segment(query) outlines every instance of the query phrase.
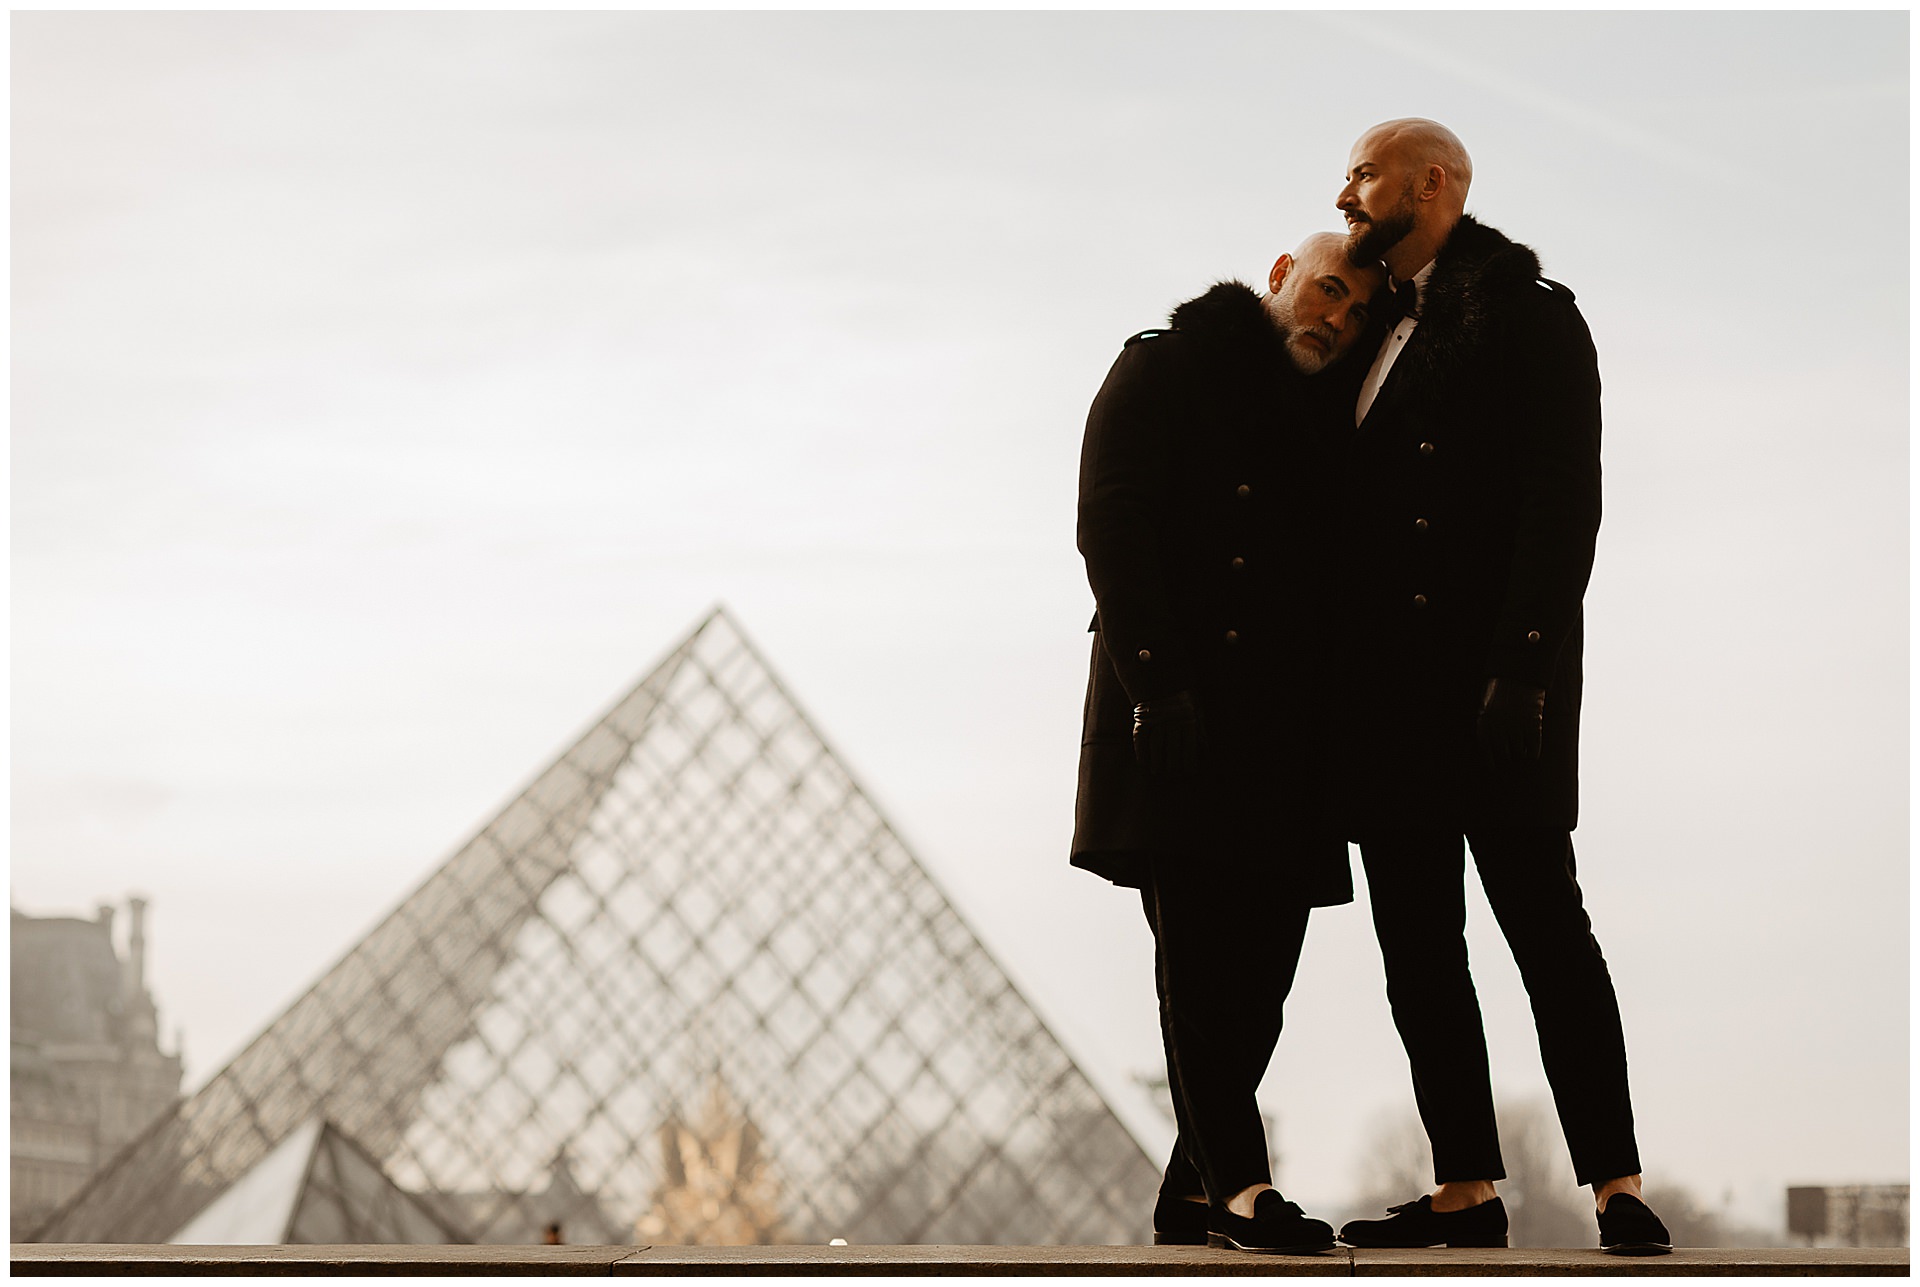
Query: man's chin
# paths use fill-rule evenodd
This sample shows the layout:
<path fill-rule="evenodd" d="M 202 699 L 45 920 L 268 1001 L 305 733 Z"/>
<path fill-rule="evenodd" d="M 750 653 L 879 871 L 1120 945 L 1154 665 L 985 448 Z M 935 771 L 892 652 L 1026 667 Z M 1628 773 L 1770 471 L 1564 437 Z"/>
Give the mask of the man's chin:
<path fill-rule="evenodd" d="M 1287 346 L 1288 352 L 1298 372 L 1304 375 L 1318 374 L 1331 364 L 1333 357 L 1332 350 L 1324 350 L 1303 339 L 1296 338 L 1289 341 Z"/>
<path fill-rule="evenodd" d="M 1363 223 L 1354 226 L 1348 237 L 1347 250 L 1349 259 L 1356 263 L 1372 263 L 1382 259 L 1398 238 L 1391 236 L 1391 229 L 1384 236 L 1377 224 Z"/>
<path fill-rule="evenodd" d="M 1356 263 L 1371 263 L 1383 260 L 1390 251 L 1415 229 L 1411 216 L 1402 211 L 1385 217 L 1384 221 L 1367 220 L 1351 224 L 1347 242 L 1349 259 Z"/>

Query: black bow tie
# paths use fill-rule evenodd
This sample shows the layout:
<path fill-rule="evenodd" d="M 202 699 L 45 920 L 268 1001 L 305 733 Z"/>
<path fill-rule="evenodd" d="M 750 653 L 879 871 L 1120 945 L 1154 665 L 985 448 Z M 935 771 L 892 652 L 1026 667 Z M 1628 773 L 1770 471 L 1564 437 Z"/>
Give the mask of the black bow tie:
<path fill-rule="evenodd" d="M 1410 279 L 1394 285 L 1389 291 L 1386 310 L 1391 318 L 1390 324 L 1396 324 L 1400 320 L 1409 316 L 1417 319 L 1419 315 L 1419 283 Z"/>

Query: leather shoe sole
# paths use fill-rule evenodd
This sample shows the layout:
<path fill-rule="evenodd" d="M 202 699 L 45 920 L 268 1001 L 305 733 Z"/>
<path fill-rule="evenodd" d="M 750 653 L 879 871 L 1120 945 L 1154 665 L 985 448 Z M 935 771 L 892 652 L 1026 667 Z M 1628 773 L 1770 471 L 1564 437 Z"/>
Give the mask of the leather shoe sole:
<path fill-rule="evenodd" d="M 1506 1236 L 1496 1238 L 1437 1241 L 1423 1244 L 1405 1243 L 1358 1243 L 1341 1239 L 1349 1247 L 1362 1250 L 1421 1249 L 1507 1248 L 1510 1244 Z"/>
<path fill-rule="evenodd" d="M 1671 1244 L 1648 1242 L 1628 1242 L 1601 1247 L 1602 1252 L 1606 1254 L 1632 1256 L 1648 1256 L 1670 1254 L 1673 1248 Z"/>
<path fill-rule="evenodd" d="M 1330 1238 L 1297 1245 L 1275 1246 L 1246 1246 L 1234 1239 L 1231 1235 L 1214 1232 L 1209 1232 L 1206 1245 L 1214 1249 L 1227 1249 L 1256 1254 L 1307 1254 L 1333 1250 L 1336 1245 L 1335 1239 Z"/>

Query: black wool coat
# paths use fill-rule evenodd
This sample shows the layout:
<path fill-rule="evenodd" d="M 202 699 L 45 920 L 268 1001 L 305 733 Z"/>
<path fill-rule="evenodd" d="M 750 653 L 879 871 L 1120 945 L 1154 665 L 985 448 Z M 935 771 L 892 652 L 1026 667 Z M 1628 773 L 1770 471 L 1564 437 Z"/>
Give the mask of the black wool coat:
<path fill-rule="evenodd" d="M 1435 258 L 1415 329 L 1357 430 L 1351 429 L 1333 475 L 1329 638 L 1339 696 L 1331 727 L 1338 808 L 1353 839 L 1390 826 L 1460 830 L 1534 825 L 1571 829 L 1577 820 L 1584 596 L 1601 518 L 1600 383 L 1594 345 L 1570 289 L 1542 278 L 1535 252 L 1469 217 L 1461 220 Z M 1493 765 L 1476 744 L 1475 723 L 1487 681 L 1498 676 L 1546 689 L 1543 757 L 1511 769 Z"/>
<path fill-rule="evenodd" d="M 1345 843 L 1324 816 L 1322 724 L 1305 656 L 1317 646 L 1312 618 L 1321 570 L 1308 555 L 1328 449 L 1343 411 L 1350 425 L 1353 384 L 1297 374 L 1261 297 L 1243 283 L 1225 282 L 1174 310 L 1169 328 L 1135 335 L 1116 360 L 1089 413 L 1081 460 L 1077 536 L 1097 606 L 1080 758 L 1072 862 L 1122 885 L 1141 885 L 1149 853 L 1172 853 L 1190 861 L 1286 863 L 1293 892 L 1311 906 L 1350 901 L 1352 893 Z M 1199 774 L 1182 783 L 1150 777 L 1135 764 L 1131 740 L 1133 706 L 1183 690 L 1194 694 L 1206 741 Z"/>

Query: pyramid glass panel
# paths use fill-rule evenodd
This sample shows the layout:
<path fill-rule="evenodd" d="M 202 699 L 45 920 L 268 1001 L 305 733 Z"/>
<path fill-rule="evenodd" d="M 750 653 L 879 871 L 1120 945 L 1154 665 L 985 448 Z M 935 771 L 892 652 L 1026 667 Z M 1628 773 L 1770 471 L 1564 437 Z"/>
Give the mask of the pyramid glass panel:
<path fill-rule="evenodd" d="M 719 609 L 211 1081 L 103 1170 L 36 1233 L 40 1241 L 163 1241 L 307 1124 L 325 1118 L 355 1144 L 328 1151 L 324 1178 L 379 1174 L 478 1241 L 535 1241 L 548 1222 L 562 1222 L 568 1241 L 1130 1242 L 1143 1236 L 1158 1172 L 830 750 L 732 620 Z M 357 1226 L 377 1234 L 419 1223 L 359 1215 Z"/>
<path fill-rule="evenodd" d="M 415 1196 L 399 1190 L 368 1154 L 319 1117 L 299 1126 L 168 1241 L 176 1245 L 456 1243 L 469 1240 Z"/>

